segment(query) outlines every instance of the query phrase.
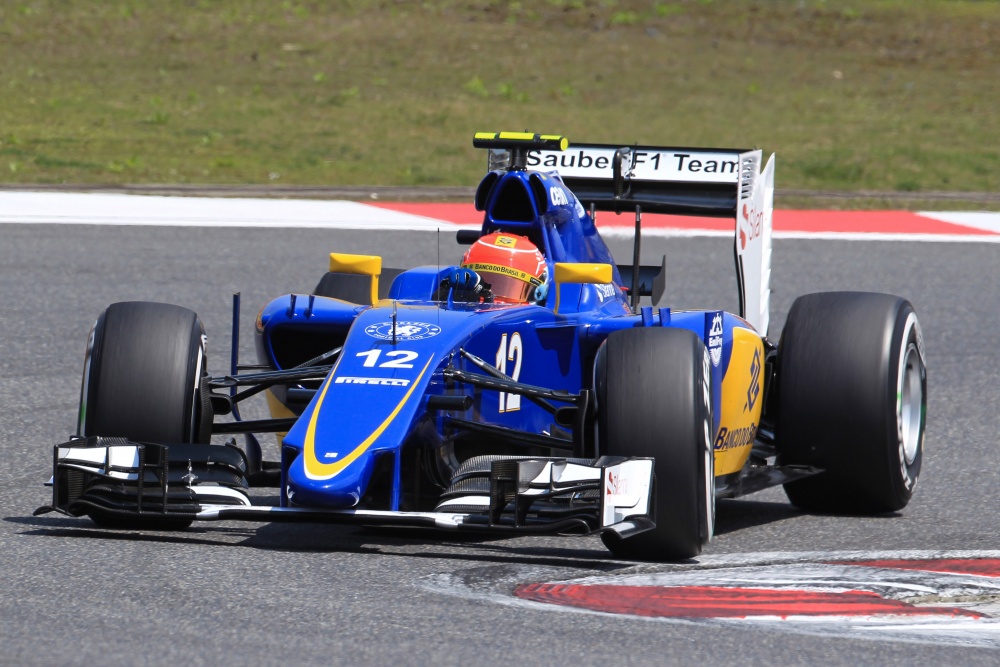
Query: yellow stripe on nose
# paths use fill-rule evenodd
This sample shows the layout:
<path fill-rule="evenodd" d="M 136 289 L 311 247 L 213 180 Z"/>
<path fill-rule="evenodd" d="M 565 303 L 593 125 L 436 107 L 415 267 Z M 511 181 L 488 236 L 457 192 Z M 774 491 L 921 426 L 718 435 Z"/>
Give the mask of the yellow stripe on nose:
<path fill-rule="evenodd" d="M 425 365 L 404 396 L 382 423 L 366 438 L 345 457 L 334 462 L 324 464 L 317 459 L 315 446 L 316 426 L 327 391 L 332 383 L 332 375 L 328 378 L 318 399 L 307 429 L 304 447 L 304 458 L 306 474 L 310 479 L 319 480 L 329 479 L 337 475 L 363 454 L 378 438 L 394 420 L 410 398 L 425 373 L 433 361 L 433 356 Z"/>

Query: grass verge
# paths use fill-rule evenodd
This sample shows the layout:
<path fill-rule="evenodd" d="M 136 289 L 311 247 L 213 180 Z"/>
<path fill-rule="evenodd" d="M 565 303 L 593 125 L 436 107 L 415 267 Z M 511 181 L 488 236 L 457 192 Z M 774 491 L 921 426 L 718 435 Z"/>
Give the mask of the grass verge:
<path fill-rule="evenodd" d="M 122 0 L 97 3 L 65 0 L 11 0 L 0 7 L 0 181 L 8 183 L 179 183 L 345 185 L 472 185 L 482 173 L 485 159 L 470 146 L 474 130 L 525 129 L 566 134 L 571 140 L 763 148 L 778 153 L 779 188 L 817 190 L 994 192 L 1000 190 L 1000 113 L 1000 3 L 989 1 L 897 0 L 688 0 L 669 2 L 558 0 L 530 3 L 459 0 L 424 1 Z"/>

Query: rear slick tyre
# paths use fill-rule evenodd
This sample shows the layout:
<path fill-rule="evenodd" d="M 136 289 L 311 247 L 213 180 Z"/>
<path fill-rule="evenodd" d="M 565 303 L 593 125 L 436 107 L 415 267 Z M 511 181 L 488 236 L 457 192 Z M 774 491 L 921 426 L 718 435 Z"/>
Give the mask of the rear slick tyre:
<path fill-rule="evenodd" d="M 870 293 L 841 292 L 806 295 L 796 300 L 789 313 L 778 349 L 778 419 L 776 429 L 778 457 L 781 464 L 808 465 L 823 469 L 824 473 L 784 485 L 791 504 L 808 511 L 856 514 L 877 514 L 898 511 L 908 504 L 921 469 L 926 415 L 926 374 L 924 346 L 919 323 L 910 302 L 894 296 Z"/>
<path fill-rule="evenodd" d="M 616 557 L 667 562 L 696 557 L 713 535 L 715 513 L 714 456 L 711 433 L 712 420 L 710 360 L 705 346 L 695 334 L 687 330 L 659 328 L 639 328 L 619 331 L 611 334 L 600 350 L 595 366 L 595 384 L 598 406 L 598 438 L 601 455 L 655 458 L 651 508 L 655 528 L 625 539 L 607 531 L 602 536 L 604 543 Z"/>

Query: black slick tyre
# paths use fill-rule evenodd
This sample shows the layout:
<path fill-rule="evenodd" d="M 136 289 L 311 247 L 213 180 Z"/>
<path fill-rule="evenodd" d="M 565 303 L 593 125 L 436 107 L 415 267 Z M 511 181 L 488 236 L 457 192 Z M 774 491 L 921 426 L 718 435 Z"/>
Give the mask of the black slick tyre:
<path fill-rule="evenodd" d="M 625 539 L 607 531 L 602 537 L 606 546 L 618 557 L 643 560 L 666 561 L 682 560 L 697 556 L 713 534 L 715 513 L 714 458 L 711 433 L 712 422 L 710 361 L 704 343 L 691 331 L 663 328 L 636 328 L 612 333 L 602 347 L 595 363 L 595 385 L 598 407 L 598 440 L 601 455 L 655 458 L 652 511 L 655 528 Z"/>
<path fill-rule="evenodd" d="M 898 297 L 876 293 L 836 292 L 807 295 L 795 300 L 780 339 L 777 364 L 778 416 L 776 431 L 779 463 L 819 467 L 825 472 L 784 485 L 791 504 L 808 511 L 872 514 L 898 511 L 908 504 L 921 469 L 926 415 L 926 373 L 924 347 L 919 323 L 910 302 Z"/>
<path fill-rule="evenodd" d="M 196 314 L 188 309 L 173 305 L 147 302 L 122 302 L 109 306 L 95 324 L 85 363 L 79 418 L 79 434 L 126 438 L 140 442 L 175 443 L 208 443 L 211 435 L 211 413 L 204 410 L 201 381 L 206 367 L 204 348 L 204 329 Z"/>
<path fill-rule="evenodd" d="M 109 306 L 95 323 L 88 346 L 81 392 L 78 432 L 81 436 L 123 437 L 133 441 L 163 444 L 200 443 L 207 445 L 210 441 L 213 417 L 207 391 L 202 384 L 206 368 L 204 327 L 194 312 L 175 305 L 145 302 L 121 302 Z M 91 516 L 99 524 L 120 527 L 133 527 L 135 519 Z M 157 526 L 174 528 L 189 525 L 190 521 L 165 520 L 156 522 Z"/>

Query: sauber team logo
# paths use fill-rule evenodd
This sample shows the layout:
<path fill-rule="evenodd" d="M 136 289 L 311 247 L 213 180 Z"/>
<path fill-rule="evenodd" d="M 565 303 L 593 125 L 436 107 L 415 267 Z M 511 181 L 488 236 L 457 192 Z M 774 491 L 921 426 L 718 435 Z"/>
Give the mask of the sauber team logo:
<path fill-rule="evenodd" d="M 395 326 L 395 335 L 393 329 L 393 323 L 390 321 L 369 325 L 365 330 L 366 334 L 377 339 L 388 340 L 395 338 L 399 340 L 419 340 L 428 338 L 438 335 L 442 329 L 437 325 L 419 322 L 398 321 Z"/>

